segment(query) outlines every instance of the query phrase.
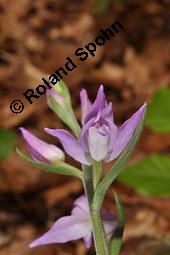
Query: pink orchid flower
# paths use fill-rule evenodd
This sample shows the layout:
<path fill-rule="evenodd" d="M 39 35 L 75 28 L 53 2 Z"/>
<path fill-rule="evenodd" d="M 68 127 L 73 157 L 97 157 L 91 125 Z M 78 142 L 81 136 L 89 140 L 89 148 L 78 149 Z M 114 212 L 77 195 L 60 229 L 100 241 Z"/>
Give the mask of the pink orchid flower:
<path fill-rule="evenodd" d="M 139 122 L 142 117 L 146 107 L 145 103 L 133 116 L 123 123 L 123 124 L 119 129 L 115 124 L 113 118 L 112 103 L 107 104 L 105 98 L 104 90 L 101 84 L 95 101 L 92 105 L 88 98 L 87 93 L 85 89 L 82 90 L 80 94 L 81 103 L 82 119 L 82 127 L 80 139 L 78 140 L 70 133 L 68 131 L 61 129 L 53 129 L 45 128 L 45 131 L 49 134 L 58 138 L 62 144 L 65 151 L 69 155 L 73 158 L 81 163 L 87 165 L 91 165 L 95 159 L 95 161 L 99 161 L 104 160 L 105 162 L 109 162 L 113 160 L 119 156 L 123 151 L 128 144 Z"/>
<path fill-rule="evenodd" d="M 88 202 L 85 196 L 84 195 L 80 197 L 74 202 L 75 206 L 72 211 L 70 216 L 66 216 L 61 218 L 55 222 L 55 223 L 48 232 L 47 232 L 39 238 L 31 243 L 31 244 L 28 246 L 32 248 L 41 245 L 56 243 L 64 243 L 72 240 L 76 240 L 82 238 L 84 239 L 84 242 L 87 248 L 91 248 L 90 247 L 92 243 L 92 226 L 91 222 L 89 209 Z M 118 223 L 113 213 L 102 209 L 101 214 L 106 235 L 107 235 L 108 239 L 111 237 L 118 225 Z"/>

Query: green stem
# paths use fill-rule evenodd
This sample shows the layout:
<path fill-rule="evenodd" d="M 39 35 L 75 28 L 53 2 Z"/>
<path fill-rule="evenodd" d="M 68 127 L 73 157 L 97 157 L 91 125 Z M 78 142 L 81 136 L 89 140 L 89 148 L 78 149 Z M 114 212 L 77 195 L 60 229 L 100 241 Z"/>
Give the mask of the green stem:
<path fill-rule="evenodd" d="M 94 161 L 93 168 L 93 183 L 94 189 L 96 188 L 101 178 L 102 166 L 102 165 L 101 161 Z"/>
<path fill-rule="evenodd" d="M 109 255 L 108 246 L 106 239 L 104 230 L 102 222 L 100 215 L 100 212 L 95 210 L 91 209 L 91 217 L 93 229 L 93 234 L 95 246 L 96 252 L 97 255 Z"/>
<path fill-rule="evenodd" d="M 97 210 L 93 209 L 93 203 L 92 205 L 94 195 L 94 191 L 92 177 L 92 171 L 91 167 L 90 167 L 83 165 L 83 177 L 85 193 L 87 197 L 89 205 L 90 211 L 91 220 L 92 224 L 93 234 L 96 252 L 96 255 L 109 255 L 108 248 L 106 240 L 103 226 L 100 215 L 100 210 Z"/>
<path fill-rule="evenodd" d="M 91 167 L 89 167 L 85 165 L 82 166 L 83 172 L 83 182 L 86 196 L 88 200 L 89 205 L 91 205 L 93 199 L 94 193 L 93 185 L 92 180 L 92 171 Z"/>

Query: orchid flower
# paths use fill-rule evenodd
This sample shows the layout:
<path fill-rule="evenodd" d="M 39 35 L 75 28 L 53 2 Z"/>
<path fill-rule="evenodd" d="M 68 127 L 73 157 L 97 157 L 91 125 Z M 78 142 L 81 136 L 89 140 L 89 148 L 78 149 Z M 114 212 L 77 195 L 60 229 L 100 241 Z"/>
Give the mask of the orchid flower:
<path fill-rule="evenodd" d="M 32 248 L 37 246 L 42 245 L 53 243 L 64 243 L 72 240 L 76 240 L 82 238 L 84 239 L 85 246 L 90 249 L 92 242 L 92 225 L 91 221 L 89 208 L 87 199 L 86 199 L 85 195 L 83 195 L 78 198 L 74 203 L 75 206 L 72 211 L 70 216 L 63 217 L 56 221 L 49 231 L 39 238 L 31 243 L 29 246 Z M 107 235 L 108 239 L 113 235 L 114 231 L 117 227 L 118 226 L 118 222 L 112 212 L 106 211 L 102 209 L 101 212 L 104 227 L 106 235 Z"/>
<path fill-rule="evenodd" d="M 41 140 L 32 134 L 27 130 L 26 129 L 21 127 L 20 130 L 23 136 L 27 143 L 27 146 L 31 154 L 33 159 L 38 162 L 43 163 L 54 163 L 58 161 L 64 161 L 65 156 L 62 150 L 56 146 L 45 142 Z"/>
<path fill-rule="evenodd" d="M 88 98 L 87 93 L 84 89 L 80 92 L 82 115 L 82 121 L 83 125 L 81 131 L 80 139 L 76 139 L 72 134 L 65 130 L 61 129 L 53 129 L 45 128 L 45 132 L 49 134 L 58 138 L 62 144 L 65 151 L 69 155 L 76 160 L 86 165 L 92 165 L 94 161 L 99 161 L 104 160 L 105 162 L 109 162 L 113 160 L 119 156 L 123 151 L 128 144 L 131 139 L 134 132 L 146 108 L 146 103 L 130 118 L 119 128 L 115 124 L 113 118 L 112 103 L 107 104 L 105 98 L 104 90 L 101 84 L 95 101 L 92 105 Z"/>

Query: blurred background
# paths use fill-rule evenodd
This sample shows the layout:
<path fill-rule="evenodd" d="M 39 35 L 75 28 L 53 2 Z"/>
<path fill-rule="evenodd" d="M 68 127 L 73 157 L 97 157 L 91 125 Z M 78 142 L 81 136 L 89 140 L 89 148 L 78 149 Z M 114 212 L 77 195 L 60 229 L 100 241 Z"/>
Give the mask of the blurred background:
<path fill-rule="evenodd" d="M 126 210 L 127 222 L 121 255 L 170 255 L 170 87 L 170 0 L 155 1 L 119 0 L 88 0 L 84 1 L 78 0 L 0 0 L 0 255 L 77 255 L 94 254 L 93 248 L 87 252 L 81 240 L 59 245 L 52 245 L 29 249 L 28 244 L 47 230 L 55 220 L 64 215 L 69 214 L 74 200 L 83 192 L 81 183 L 77 178 L 49 174 L 33 167 L 18 157 L 15 151 L 16 145 L 21 149 L 25 149 L 25 144 L 18 131 L 18 127 L 23 126 L 27 128 L 41 139 L 58 145 L 57 141 L 43 132 L 43 127 L 58 128 L 65 127 L 46 104 L 46 96 L 42 96 L 31 105 L 26 102 L 24 111 L 20 114 L 15 114 L 10 111 L 9 105 L 15 99 L 20 99 L 25 91 L 30 88 L 35 88 L 42 83 L 41 78 L 51 73 L 56 69 L 64 65 L 68 56 L 72 57 L 76 49 L 94 40 L 99 34 L 99 29 L 108 27 L 117 20 L 124 26 L 124 30 L 106 42 L 104 46 L 98 47 L 95 58 L 89 57 L 85 62 L 79 62 L 78 68 L 71 72 L 69 76 L 64 78 L 71 92 L 73 105 L 77 117 L 80 121 L 80 106 L 79 93 L 82 88 L 86 88 L 89 94 L 90 99 L 94 100 L 99 85 L 104 84 L 107 98 L 113 102 L 115 121 L 119 125 L 135 111 L 147 100 L 149 107 L 145 129 L 127 168 L 113 186 L 119 193 Z M 114 203 L 111 190 L 105 199 L 105 208 L 115 211 Z M 66 161 L 79 167 L 77 162 L 68 157 Z M 106 164 L 104 168 L 106 173 L 111 165 Z"/>

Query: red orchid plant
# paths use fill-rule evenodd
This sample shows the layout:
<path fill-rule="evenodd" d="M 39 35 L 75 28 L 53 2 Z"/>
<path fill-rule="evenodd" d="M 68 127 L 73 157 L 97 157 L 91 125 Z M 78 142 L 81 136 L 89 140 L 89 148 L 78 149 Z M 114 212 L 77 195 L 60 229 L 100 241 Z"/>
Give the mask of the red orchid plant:
<path fill-rule="evenodd" d="M 118 212 L 118 217 L 113 213 L 102 208 L 102 203 L 108 189 L 122 169 L 131 154 L 141 132 L 144 121 L 146 109 L 146 103 L 126 121 L 119 128 L 115 125 L 113 116 L 112 103 L 107 103 L 105 98 L 104 87 L 100 86 L 95 100 L 93 105 L 89 99 L 85 88 L 80 92 L 81 108 L 81 118 L 82 126 L 79 125 L 72 109 L 70 95 L 66 85 L 62 82 L 58 82 L 53 88 L 48 91 L 48 103 L 50 107 L 72 131 L 72 133 L 63 129 L 56 129 L 44 128 L 45 132 L 57 138 L 63 146 L 64 152 L 82 164 L 82 170 L 65 163 L 65 154 L 61 149 L 54 145 L 45 142 L 41 140 L 21 126 L 20 130 L 25 140 L 32 159 L 23 154 L 18 150 L 19 155 L 34 165 L 44 170 L 55 173 L 76 176 L 81 179 L 84 187 L 85 194 L 78 198 L 74 203 L 74 207 L 70 216 L 63 217 L 56 221 L 49 231 L 30 244 L 31 247 L 53 243 L 64 243 L 73 240 L 83 238 L 86 247 L 90 248 L 93 239 L 97 255 L 118 255 L 120 251 L 125 220 L 123 207 L 117 195 L 115 194 L 116 205 Z M 112 167 L 108 173 L 104 176 L 102 174 L 102 161 L 109 162 L 115 160 Z"/>

